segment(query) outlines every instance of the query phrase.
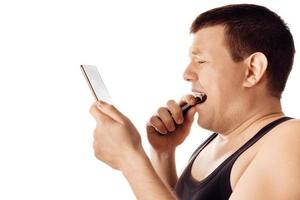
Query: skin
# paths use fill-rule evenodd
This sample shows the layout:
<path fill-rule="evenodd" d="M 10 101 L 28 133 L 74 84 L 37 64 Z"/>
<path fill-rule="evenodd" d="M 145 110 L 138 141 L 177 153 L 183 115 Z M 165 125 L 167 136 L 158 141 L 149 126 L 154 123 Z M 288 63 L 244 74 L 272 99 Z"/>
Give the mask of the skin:
<path fill-rule="evenodd" d="M 240 62 L 233 62 L 224 39 L 224 28 L 220 26 L 213 26 L 201 29 L 196 33 L 190 50 L 191 60 L 183 75 L 184 79 L 191 83 L 192 91 L 206 93 L 208 97 L 207 101 L 202 104 L 191 107 L 184 119 L 179 106 L 184 103 L 194 105 L 196 99 L 191 95 L 187 95 L 177 102 L 173 100 L 168 101 L 166 106 L 160 107 L 157 111 L 149 120 L 146 127 L 148 139 L 151 145 L 151 160 L 147 157 L 141 144 L 140 135 L 130 120 L 113 106 L 100 101 L 93 104 L 90 111 L 96 120 L 97 124 L 94 134 L 94 148 L 96 157 L 110 166 L 121 171 L 131 186 L 138 200 L 155 199 L 167 200 L 176 199 L 172 190 L 178 179 L 175 162 L 175 151 L 177 146 L 184 142 L 189 133 L 196 112 L 200 116 L 197 121 L 199 126 L 218 133 L 217 137 L 198 155 L 192 168 L 192 176 L 199 181 L 209 175 L 216 167 L 245 143 L 263 127 L 267 124 L 279 118 L 284 116 L 279 99 L 271 96 L 268 92 L 266 71 L 268 62 L 264 54 L 260 52 L 255 52 Z M 242 199 L 246 200 L 255 199 L 259 200 L 272 199 L 300 199 L 300 144 L 299 132 L 300 128 L 300 121 L 295 119 L 284 122 L 273 129 L 239 157 L 232 168 L 230 181 L 233 191 L 230 200 Z"/>

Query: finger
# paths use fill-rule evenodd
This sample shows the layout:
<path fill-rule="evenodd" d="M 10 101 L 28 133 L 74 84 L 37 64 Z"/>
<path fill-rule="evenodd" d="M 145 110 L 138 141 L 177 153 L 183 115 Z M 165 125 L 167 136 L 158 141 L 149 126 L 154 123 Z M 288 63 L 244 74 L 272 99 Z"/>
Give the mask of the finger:
<path fill-rule="evenodd" d="M 167 108 L 162 107 L 160 108 L 159 108 L 157 112 L 159 117 L 169 132 L 171 132 L 175 130 L 175 126 L 173 118 Z"/>
<path fill-rule="evenodd" d="M 161 120 L 158 116 L 152 116 L 147 124 L 147 126 L 153 126 L 151 127 L 155 128 L 156 131 L 162 134 L 164 134 L 168 133 L 167 129 Z"/>
<path fill-rule="evenodd" d="M 167 106 L 173 118 L 177 124 L 182 124 L 183 122 L 183 114 L 180 106 L 173 100 L 169 100 L 167 103 Z"/>
<path fill-rule="evenodd" d="M 114 120 L 120 123 L 124 123 L 127 118 L 127 117 L 122 114 L 119 110 L 112 105 L 107 103 L 100 100 L 96 102 L 97 107 L 104 113 Z"/>
<path fill-rule="evenodd" d="M 185 122 L 188 124 L 193 122 L 194 120 L 194 116 L 196 112 L 196 108 L 194 107 L 193 107 L 189 109 L 185 117 Z"/>
<path fill-rule="evenodd" d="M 98 139 L 100 135 L 98 130 L 100 129 L 98 128 L 102 128 L 97 126 L 94 130 L 93 135 L 95 141 L 98 140 Z"/>
<path fill-rule="evenodd" d="M 194 95 L 190 94 L 186 94 L 188 95 L 183 96 L 179 102 L 179 105 L 182 106 L 185 104 L 194 105 L 196 104 L 196 97 L 195 99 Z"/>
<path fill-rule="evenodd" d="M 95 152 L 98 147 L 98 144 L 96 140 L 94 140 L 93 143 L 93 148 Z"/>
<path fill-rule="evenodd" d="M 93 143 L 94 155 L 97 159 L 102 160 L 101 157 L 101 153 L 99 149 L 99 145 L 97 141 L 94 141 Z"/>
<path fill-rule="evenodd" d="M 91 115 L 94 117 L 97 122 L 102 122 L 102 123 L 106 121 L 111 121 L 112 119 L 99 109 L 96 103 L 95 103 L 91 106 L 90 111 Z"/>
<path fill-rule="evenodd" d="M 192 106 L 196 104 L 196 100 L 195 96 L 191 94 L 186 94 L 188 95 L 183 96 L 180 101 L 179 104 L 181 107 L 186 104 L 192 105 Z M 193 122 L 194 120 L 194 116 L 196 112 L 196 110 L 193 106 L 192 108 L 190 108 L 184 118 L 185 122 L 188 123 L 188 124 Z"/>

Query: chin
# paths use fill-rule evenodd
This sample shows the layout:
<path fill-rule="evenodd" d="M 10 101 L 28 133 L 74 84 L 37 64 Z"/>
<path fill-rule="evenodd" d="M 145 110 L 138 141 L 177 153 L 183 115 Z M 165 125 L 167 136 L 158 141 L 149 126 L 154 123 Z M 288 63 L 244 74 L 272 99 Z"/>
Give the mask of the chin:
<path fill-rule="evenodd" d="M 199 116 L 198 115 L 197 124 L 202 128 L 206 127 L 205 126 L 205 125 L 202 119 L 201 120 Z"/>
<path fill-rule="evenodd" d="M 204 129 L 211 130 L 207 119 L 202 117 L 201 118 L 202 114 L 200 117 L 199 112 L 198 114 L 197 123 L 200 127 Z"/>

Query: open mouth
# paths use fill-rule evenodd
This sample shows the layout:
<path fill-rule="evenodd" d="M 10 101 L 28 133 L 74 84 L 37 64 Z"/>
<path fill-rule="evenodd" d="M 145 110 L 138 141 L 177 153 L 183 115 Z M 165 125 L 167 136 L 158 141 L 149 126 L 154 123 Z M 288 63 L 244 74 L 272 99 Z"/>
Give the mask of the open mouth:
<path fill-rule="evenodd" d="M 193 92 L 193 96 L 194 95 L 196 99 L 196 103 L 199 104 L 205 102 L 207 98 L 207 95 L 205 93 L 201 92 Z"/>

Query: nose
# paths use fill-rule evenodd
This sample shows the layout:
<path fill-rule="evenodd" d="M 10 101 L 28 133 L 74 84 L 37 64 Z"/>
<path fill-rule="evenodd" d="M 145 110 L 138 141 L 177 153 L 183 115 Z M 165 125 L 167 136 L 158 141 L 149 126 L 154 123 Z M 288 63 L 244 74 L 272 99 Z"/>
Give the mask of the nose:
<path fill-rule="evenodd" d="M 189 82 L 197 80 L 197 74 L 194 72 L 192 63 L 193 62 L 189 63 L 185 70 L 183 74 L 183 79 L 187 81 L 191 81 Z"/>

